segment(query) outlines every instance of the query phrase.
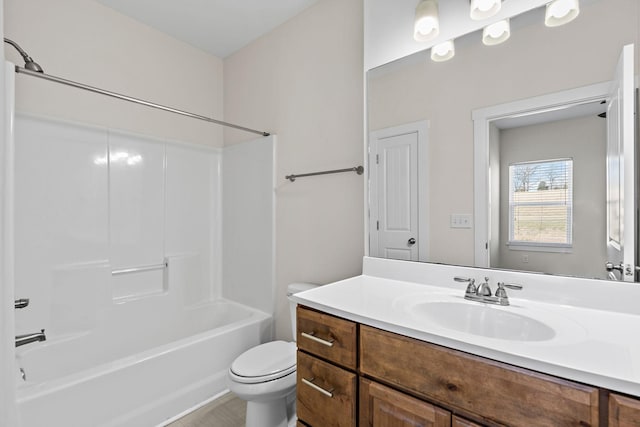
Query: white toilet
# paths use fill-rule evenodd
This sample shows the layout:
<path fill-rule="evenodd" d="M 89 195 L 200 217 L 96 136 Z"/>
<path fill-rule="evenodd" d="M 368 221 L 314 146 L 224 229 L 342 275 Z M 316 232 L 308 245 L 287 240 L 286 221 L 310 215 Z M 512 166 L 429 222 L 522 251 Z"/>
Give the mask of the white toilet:
<path fill-rule="evenodd" d="M 229 389 L 240 398 L 247 401 L 246 427 L 284 427 L 295 425 L 296 352 L 295 336 L 296 326 L 296 302 L 289 301 L 294 342 L 275 341 L 259 345 L 246 351 L 235 359 L 228 371 L 227 382 Z M 289 285 L 287 289 L 287 296 L 316 287 L 319 285 L 304 283 L 295 283 Z"/>

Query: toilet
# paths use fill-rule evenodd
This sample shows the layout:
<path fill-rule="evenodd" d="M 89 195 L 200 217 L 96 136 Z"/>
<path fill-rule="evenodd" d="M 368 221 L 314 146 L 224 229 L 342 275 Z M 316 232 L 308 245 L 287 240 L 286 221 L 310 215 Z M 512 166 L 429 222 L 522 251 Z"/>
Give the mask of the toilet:
<path fill-rule="evenodd" d="M 286 427 L 295 425 L 296 351 L 295 335 L 296 327 L 296 302 L 289 301 L 294 342 L 274 341 L 259 345 L 246 351 L 235 359 L 228 370 L 227 383 L 230 390 L 240 398 L 247 401 L 246 422 L 246 427 Z M 287 296 L 319 286 L 307 283 L 293 283 L 287 287 Z"/>

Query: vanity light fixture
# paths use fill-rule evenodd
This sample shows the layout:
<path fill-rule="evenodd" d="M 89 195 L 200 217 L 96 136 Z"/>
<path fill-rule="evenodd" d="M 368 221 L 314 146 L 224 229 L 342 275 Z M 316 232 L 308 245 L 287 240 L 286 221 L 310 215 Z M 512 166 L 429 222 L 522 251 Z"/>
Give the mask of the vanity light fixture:
<path fill-rule="evenodd" d="M 554 0 L 546 5 L 545 20 L 545 25 L 548 27 L 555 27 L 563 25 L 571 21 L 577 17 L 579 13 L 579 0 Z"/>
<path fill-rule="evenodd" d="M 415 11 L 414 32 L 414 39 L 421 42 L 428 41 L 433 39 L 438 36 L 439 32 L 438 4 L 437 0 L 421 0 L 417 6 Z"/>
<path fill-rule="evenodd" d="M 441 62 L 446 61 L 452 58 L 455 54 L 455 49 L 453 40 L 449 40 L 435 45 L 431 48 L 431 59 L 436 62 Z"/>
<path fill-rule="evenodd" d="M 501 7 L 502 0 L 470 0 L 470 15 L 471 19 L 476 20 L 482 20 L 493 16 L 500 11 Z"/>
<path fill-rule="evenodd" d="M 507 40 L 510 36 L 510 26 L 509 19 L 505 19 L 497 22 L 493 24 L 486 26 L 483 30 L 482 40 L 485 45 L 490 46 L 499 44 Z"/>

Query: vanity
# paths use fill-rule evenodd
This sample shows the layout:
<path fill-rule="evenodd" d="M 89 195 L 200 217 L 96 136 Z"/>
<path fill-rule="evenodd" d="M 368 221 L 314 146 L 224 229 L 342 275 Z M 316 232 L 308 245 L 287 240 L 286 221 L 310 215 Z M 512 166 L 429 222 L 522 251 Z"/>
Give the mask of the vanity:
<path fill-rule="evenodd" d="M 557 31 L 543 26 L 545 2 L 505 1 L 499 16 L 482 24 L 468 18 L 468 1 L 439 1 L 441 34 L 430 43 L 416 43 L 409 28 L 415 14 L 416 0 L 365 2 L 365 60 L 367 117 L 365 247 L 362 275 L 292 296 L 298 304 L 297 412 L 300 426 L 640 426 L 640 286 L 636 267 L 637 225 L 633 214 L 637 210 L 633 175 L 616 175 L 615 170 L 635 171 L 634 105 L 618 101 L 633 99 L 637 78 L 638 6 L 633 0 L 583 1 L 579 18 Z M 510 18 L 514 36 L 498 48 L 481 44 L 481 26 Z M 564 194 L 560 215 L 518 216 L 515 206 L 550 206 L 551 189 Z M 456 39 L 455 59 L 445 62 L 429 60 L 436 43 Z M 492 305 L 465 278 L 490 286 Z M 549 172 L 530 181 L 517 178 L 523 169 L 533 176 L 536 169 Z M 518 235 L 526 224 L 542 225 L 529 235 Z M 567 162 L 561 174 L 555 161 Z M 568 179 L 561 185 L 556 181 L 560 174 Z M 617 122 L 602 119 L 623 117 Z"/>
<path fill-rule="evenodd" d="M 298 303 L 298 403 L 299 426 L 640 426 L 640 342 L 637 338 L 640 327 L 640 288 L 637 284 L 607 283 L 602 281 L 398 261 L 364 257 L 363 275 L 292 296 Z M 452 279 L 461 275 L 483 279 L 485 274 L 493 290 L 498 281 L 523 285 L 522 291 L 509 291 L 510 306 L 491 305 L 463 299 L 465 286 Z"/>

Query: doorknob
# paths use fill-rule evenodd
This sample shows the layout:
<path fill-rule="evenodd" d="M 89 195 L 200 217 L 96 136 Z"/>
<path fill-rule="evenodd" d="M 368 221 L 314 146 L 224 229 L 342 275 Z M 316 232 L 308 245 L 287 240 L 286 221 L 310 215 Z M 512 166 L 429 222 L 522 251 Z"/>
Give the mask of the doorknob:
<path fill-rule="evenodd" d="M 414 245 L 416 242 L 415 238 L 411 238 L 408 240 L 408 244 L 410 245 Z"/>
<path fill-rule="evenodd" d="M 614 264 L 610 262 L 606 262 L 605 266 L 606 270 L 610 272 L 614 270 L 617 270 L 621 272 L 621 274 L 624 270 L 624 266 L 622 262 L 621 261 L 619 265 L 614 265 Z"/>

